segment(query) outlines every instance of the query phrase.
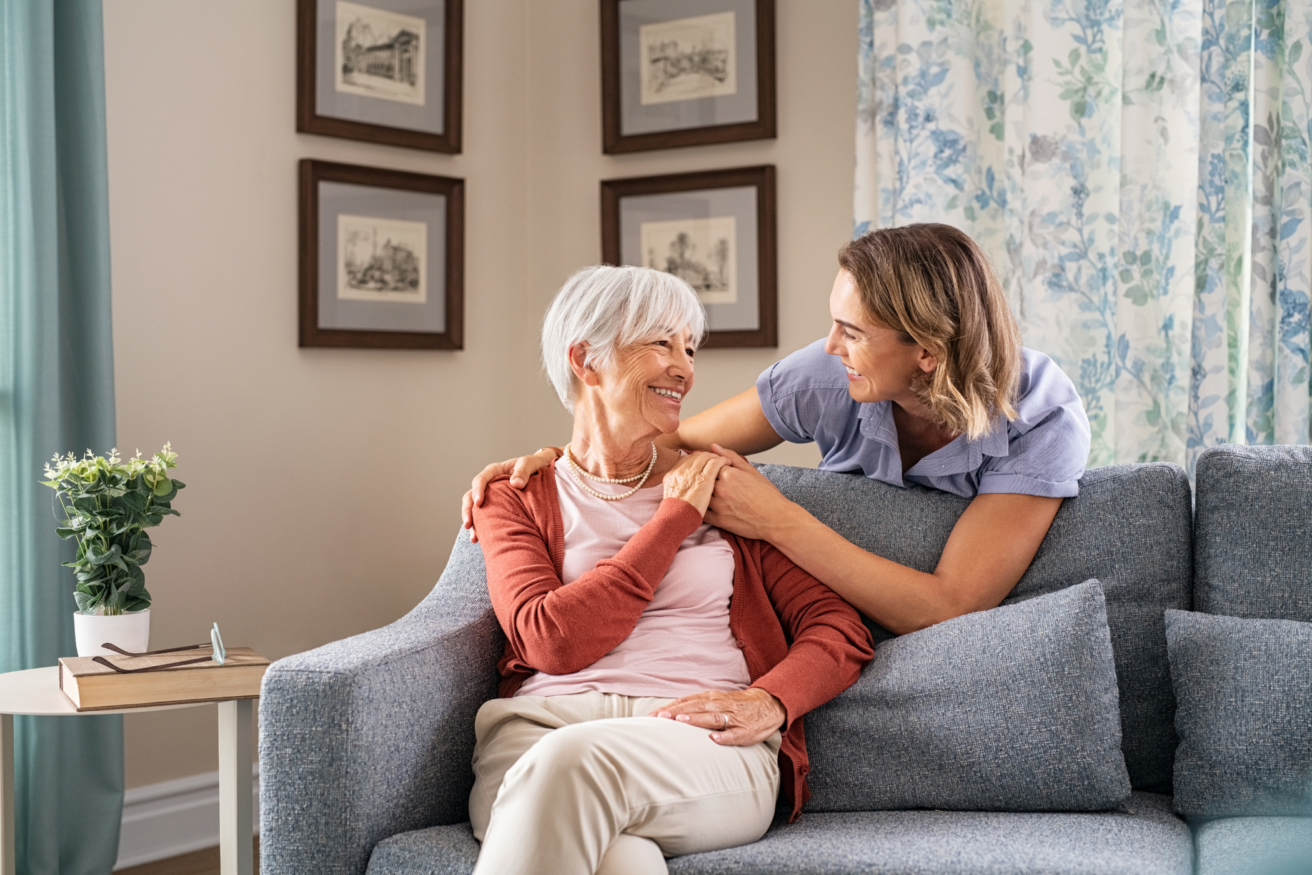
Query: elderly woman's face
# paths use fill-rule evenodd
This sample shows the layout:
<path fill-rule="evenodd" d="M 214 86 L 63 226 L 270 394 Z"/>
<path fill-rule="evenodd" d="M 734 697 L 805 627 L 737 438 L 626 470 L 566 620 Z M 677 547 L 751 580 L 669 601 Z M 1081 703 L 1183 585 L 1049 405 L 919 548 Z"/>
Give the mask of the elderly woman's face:
<path fill-rule="evenodd" d="M 695 348 L 691 332 L 686 326 L 620 349 L 610 373 L 602 375 L 598 390 L 602 403 L 611 413 L 652 426 L 661 433 L 672 433 L 678 428 L 683 397 L 691 390 L 694 379 L 693 359 Z"/>

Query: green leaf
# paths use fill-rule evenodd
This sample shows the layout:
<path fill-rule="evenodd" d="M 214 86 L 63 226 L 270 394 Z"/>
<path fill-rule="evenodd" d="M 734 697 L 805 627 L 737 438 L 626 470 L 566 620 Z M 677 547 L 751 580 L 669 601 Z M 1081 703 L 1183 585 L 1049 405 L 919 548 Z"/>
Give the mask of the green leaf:
<path fill-rule="evenodd" d="M 1289 64 L 1293 64 L 1301 58 L 1302 50 L 1302 41 L 1297 39 L 1289 48 L 1287 52 L 1286 59 Z"/>
<path fill-rule="evenodd" d="M 1137 260 L 1137 253 L 1131 251 L 1127 251 L 1123 254 L 1123 258 L 1126 263 L 1133 266 Z"/>
<path fill-rule="evenodd" d="M 156 496 L 162 496 L 168 494 L 172 489 L 172 484 L 170 478 L 160 478 L 156 483 L 153 491 Z"/>
<path fill-rule="evenodd" d="M 79 612 L 86 614 L 93 614 L 99 603 L 99 599 L 82 592 L 74 592 L 74 598 Z"/>
<path fill-rule="evenodd" d="M 58 528 L 57 526 L 56 533 L 63 541 L 73 537 L 77 534 L 77 530 L 70 528 Z"/>
<path fill-rule="evenodd" d="M 1119 274 L 1121 281 L 1128 284 L 1134 281 L 1134 274 L 1128 269 L 1122 269 Z"/>
<path fill-rule="evenodd" d="M 1139 264 L 1146 267 L 1152 263 L 1152 256 L 1150 251 L 1143 251 L 1139 257 Z"/>
<path fill-rule="evenodd" d="M 1146 304 L 1152 295 L 1141 285 L 1134 285 L 1127 289 L 1124 296 L 1128 298 L 1137 306 L 1142 306 Z"/>

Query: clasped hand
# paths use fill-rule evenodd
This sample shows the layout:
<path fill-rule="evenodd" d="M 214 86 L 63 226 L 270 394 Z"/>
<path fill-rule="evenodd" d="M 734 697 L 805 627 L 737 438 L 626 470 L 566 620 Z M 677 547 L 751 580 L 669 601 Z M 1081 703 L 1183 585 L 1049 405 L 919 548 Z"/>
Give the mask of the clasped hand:
<path fill-rule="evenodd" d="M 727 463 L 718 471 L 718 478 L 704 518 L 705 522 L 743 537 L 761 540 L 770 540 L 770 528 L 786 518 L 790 503 L 768 479 L 740 454 L 713 444 L 712 449 Z"/>
<path fill-rule="evenodd" d="M 765 690 L 753 687 L 744 690 L 730 692 L 708 691 L 682 697 L 647 716 L 671 720 L 711 730 L 710 739 L 718 744 L 729 746 L 749 746 L 766 740 L 784 724 L 787 715 L 784 706 L 771 694 Z"/>

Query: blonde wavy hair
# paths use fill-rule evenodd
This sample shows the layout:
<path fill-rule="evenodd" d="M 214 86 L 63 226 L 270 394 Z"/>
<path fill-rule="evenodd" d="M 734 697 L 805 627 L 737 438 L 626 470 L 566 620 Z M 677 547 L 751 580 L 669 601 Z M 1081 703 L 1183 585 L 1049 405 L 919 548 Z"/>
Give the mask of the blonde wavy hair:
<path fill-rule="evenodd" d="M 925 223 L 871 231 L 845 245 L 839 252 L 839 265 L 854 278 L 867 317 L 902 333 L 903 343 L 920 345 L 937 358 L 938 367 L 913 379 L 912 389 L 940 426 L 974 439 L 989 431 L 998 413 L 1012 421 L 1021 364 L 1020 333 L 998 278 L 986 256 L 968 235 L 948 225 Z"/>

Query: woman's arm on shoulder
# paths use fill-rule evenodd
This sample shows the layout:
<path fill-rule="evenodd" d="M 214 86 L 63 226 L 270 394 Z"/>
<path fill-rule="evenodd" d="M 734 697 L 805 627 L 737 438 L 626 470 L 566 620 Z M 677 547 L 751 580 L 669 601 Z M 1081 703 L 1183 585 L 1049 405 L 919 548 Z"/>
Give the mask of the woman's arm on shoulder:
<path fill-rule="evenodd" d="M 501 480 L 490 485 L 483 504 L 475 510 L 486 564 L 488 588 L 495 613 L 514 650 L 537 670 L 560 675 L 587 667 L 628 637 L 673 559 L 680 543 L 702 523 L 700 513 L 685 501 L 663 501 L 656 514 L 613 558 L 600 561 L 595 567 L 566 586 L 557 572 L 543 528 L 548 524 L 529 511 L 528 496 Z"/>
<path fill-rule="evenodd" d="M 856 546 L 784 496 L 745 460 L 737 459 L 723 469 L 706 520 L 742 535 L 768 541 L 878 624 L 900 635 L 965 614 L 998 606 L 1017 583 L 1033 559 L 1061 505 L 1062 499 L 1009 493 L 982 494 L 973 499 L 952 530 L 938 564 L 932 573 L 921 572 L 874 554 Z"/>
<path fill-rule="evenodd" d="M 713 443 L 730 448 L 743 455 L 750 455 L 770 449 L 782 443 L 783 439 L 774 429 L 764 414 L 756 388 L 753 387 L 681 422 L 677 432 L 664 438 L 660 442 L 669 446 L 690 451 L 698 450 L 710 451 Z"/>
<path fill-rule="evenodd" d="M 692 451 L 710 450 L 713 442 L 728 447 L 747 456 L 779 445 L 783 440 L 770 424 L 761 407 L 756 388 L 754 387 L 682 422 L 676 432 L 658 439 L 658 443 L 668 448 Z M 511 486 L 521 490 L 537 471 L 555 462 L 562 453 L 555 447 L 545 447 L 530 455 L 487 465 L 472 481 L 470 490 L 462 496 L 462 526 L 471 530 L 471 540 L 477 542 L 479 537 L 475 522 L 474 509 L 482 504 L 489 484 L 507 476 Z"/>

